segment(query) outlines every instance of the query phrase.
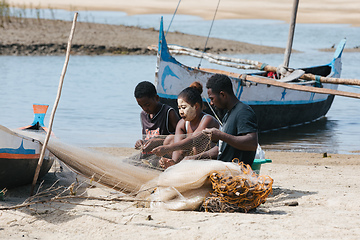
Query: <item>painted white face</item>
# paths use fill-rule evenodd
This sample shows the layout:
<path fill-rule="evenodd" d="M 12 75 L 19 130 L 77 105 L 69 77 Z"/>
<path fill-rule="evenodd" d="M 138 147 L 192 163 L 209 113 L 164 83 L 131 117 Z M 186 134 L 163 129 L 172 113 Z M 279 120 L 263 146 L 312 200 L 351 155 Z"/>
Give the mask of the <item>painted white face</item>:
<path fill-rule="evenodd" d="M 196 109 L 195 105 L 193 106 L 192 106 L 188 103 L 183 100 L 184 99 L 179 98 L 178 100 L 178 104 L 179 112 L 180 116 L 186 121 L 190 121 L 194 119 L 196 116 Z"/>

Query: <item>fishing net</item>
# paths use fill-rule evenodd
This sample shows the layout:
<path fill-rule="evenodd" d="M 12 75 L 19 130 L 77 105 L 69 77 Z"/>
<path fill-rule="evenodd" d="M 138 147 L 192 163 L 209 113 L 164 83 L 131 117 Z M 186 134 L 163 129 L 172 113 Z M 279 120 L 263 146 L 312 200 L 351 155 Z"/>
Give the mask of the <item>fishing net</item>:
<path fill-rule="evenodd" d="M 141 203 L 147 202 L 144 207 L 161 208 L 172 210 L 197 210 L 202 209 L 213 212 L 242 211 L 246 212 L 255 208 L 265 201 L 272 188 L 272 181 L 270 177 L 259 176 L 252 171 L 250 167 L 234 162 L 224 162 L 216 160 L 184 160 L 179 163 L 164 170 L 159 163 L 164 157 L 158 156 L 150 153 L 152 149 L 165 143 L 169 137 L 161 136 L 148 143 L 152 146 L 145 144 L 147 151 L 141 150 L 136 154 L 129 157 L 119 157 L 105 153 L 73 146 L 64 143 L 53 138 L 49 141 L 47 148 L 60 160 L 76 172 L 92 180 L 117 190 L 136 195 L 137 199 L 146 200 Z M 177 150 L 185 155 L 201 154 L 214 145 L 206 134 L 199 134 L 195 136 L 179 136 L 183 139 L 188 139 L 187 143 Z M 167 148 L 163 152 L 165 157 L 171 157 L 171 152 Z M 37 134 L 33 138 L 43 142 L 44 137 Z"/>
<path fill-rule="evenodd" d="M 173 158 L 172 157 L 172 152 L 177 151 L 181 158 L 188 156 L 198 155 L 200 159 L 203 153 L 208 150 L 215 146 L 215 143 L 211 142 L 210 138 L 207 134 L 201 133 L 192 134 L 172 135 L 168 136 L 160 135 L 153 138 L 146 143 L 142 148 L 140 154 L 132 157 L 132 159 L 136 159 L 148 164 L 153 167 L 159 170 L 164 170 L 164 168 L 160 166 L 159 161 Z M 177 147 L 170 149 L 166 146 L 171 143 L 176 142 L 183 141 L 181 145 Z M 162 146 L 161 155 L 162 157 L 157 156 L 152 152 L 155 148 L 161 146 Z"/>
<path fill-rule="evenodd" d="M 247 212 L 256 208 L 261 204 L 265 202 L 267 197 L 272 193 L 272 188 L 273 180 L 268 176 L 259 176 L 253 172 L 249 165 L 245 165 L 240 162 L 239 165 L 241 169 L 241 174 L 237 175 L 230 175 L 226 172 L 214 172 L 209 176 L 212 184 L 213 192 L 207 197 L 202 205 L 203 209 L 208 212 Z"/>

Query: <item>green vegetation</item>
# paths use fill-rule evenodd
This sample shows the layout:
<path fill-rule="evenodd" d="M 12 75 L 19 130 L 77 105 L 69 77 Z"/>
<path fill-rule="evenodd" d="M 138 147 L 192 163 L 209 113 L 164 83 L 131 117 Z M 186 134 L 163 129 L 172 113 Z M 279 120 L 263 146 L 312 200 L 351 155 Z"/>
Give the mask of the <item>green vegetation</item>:
<path fill-rule="evenodd" d="M 21 6 L 17 8 L 10 7 L 10 4 L 5 0 L 0 0 L 0 27 L 4 27 L 6 23 L 10 23 L 13 21 L 18 22 L 22 24 L 27 22 L 27 14 L 29 10 L 30 12 L 31 17 L 32 16 L 35 10 L 36 18 L 39 22 L 41 18 L 44 14 L 44 10 L 40 8 L 40 6 L 34 8 L 31 3 L 30 6 L 28 6 L 24 4 Z M 55 19 L 55 14 L 54 9 L 52 9 L 49 5 L 49 8 L 52 18 Z"/>
<path fill-rule="evenodd" d="M 0 26 L 3 27 L 4 23 L 9 22 L 10 22 L 10 7 L 8 3 L 7 4 L 6 0 L 1 0 L 0 3 Z"/>

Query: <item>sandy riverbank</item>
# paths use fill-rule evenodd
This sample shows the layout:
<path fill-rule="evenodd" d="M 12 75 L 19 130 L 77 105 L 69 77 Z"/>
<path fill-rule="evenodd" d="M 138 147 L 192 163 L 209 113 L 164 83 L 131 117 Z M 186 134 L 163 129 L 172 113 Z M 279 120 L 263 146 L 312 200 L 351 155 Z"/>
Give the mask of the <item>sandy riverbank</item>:
<path fill-rule="evenodd" d="M 153 29 L 144 29 L 132 26 L 112 25 L 90 23 L 78 22 L 72 45 L 72 55 L 155 55 L 156 52 L 148 49 L 148 46 L 157 45 L 159 32 Z M 0 29 L 0 55 L 64 55 L 66 51 L 67 43 L 72 23 L 58 20 L 30 19 L 24 19 L 12 18 L 10 22 L 5 22 Z M 280 54 L 284 54 L 284 48 L 272 47 L 216 38 L 210 38 L 207 43 L 207 52 L 219 54 L 269 54 L 273 53 Z M 168 32 L 167 37 L 168 43 L 181 45 L 202 51 L 207 38 L 178 32 Z M 352 49 L 345 49 L 345 51 L 359 52 L 360 48 L 354 48 Z M 334 51 L 334 49 L 328 48 L 323 51 Z"/>
<path fill-rule="evenodd" d="M 5 55 L 62 55 L 65 53 L 68 39 L 72 23 L 67 21 L 36 19 L 20 19 L 12 18 L 10 22 L 5 22 L 3 28 L 0 27 L 0 54 Z M 153 29 L 144 29 L 135 27 L 78 22 L 72 44 L 72 54 L 89 55 L 112 54 L 151 54 L 156 55 L 156 52 L 148 50 L 148 46 L 157 45 L 159 32 Z M 216 38 L 212 38 L 208 40 L 207 48 L 207 52 L 232 54 L 239 53 L 283 53 L 285 49 L 279 48 L 262 46 L 246 43 Z M 206 37 L 197 36 L 175 32 L 170 32 L 167 36 L 168 43 L 181 45 L 196 49 L 203 50 L 206 41 Z"/>
<path fill-rule="evenodd" d="M 0 239 L 130 239 L 239 239 L 306 239 L 356 239 L 360 237 L 360 231 L 358 227 L 360 223 L 359 184 L 360 159 L 358 155 L 344 155 L 332 154 L 324 159 L 322 154 L 314 153 L 276 152 L 266 151 L 266 157 L 272 159 L 273 163 L 262 165 L 261 174 L 271 176 L 274 180 L 274 193 L 265 204 L 259 207 L 255 213 L 208 213 L 192 211 L 188 212 L 175 212 L 156 209 L 138 208 L 131 202 L 108 202 L 96 200 L 79 200 L 72 203 L 60 203 L 42 204 L 17 210 L 0 211 Z M 4 201 L 0 202 L 2 206 L 11 206 L 22 202 L 28 197 L 30 186 L 26 186 L 9 191 Z M 117 192 L 99 185 L 98 187 L 78 189 L 78 193 L 86 189 L 85 196 L 100 197 L 104 198 L 117 196 Z M 119 156 L 129 155 L 136 152 L 129 148 L 97 148 L 98 151 L 102 151 Z M 45 185 L 49 186 L 58 178 L 52 172 L 45 177 Z M 69 184 L 71 180 L 66 181 L 60 178 L 62 183 Z"/>
<path fill-rule="evenodd" d="M 4 22 L 0 28 L 0 55 L 63 55 L 66 50 L 66 46 L 71 26 L 71 23 L 62 21 L 12 18 L 10 22 Z M 148 50 L 148 46 L 157 44 L 158 38 L 158 32 L 153 29 L 144 29 L 132 27 L 87 23 L 78 23 L 73 43 L 72 53 L 81 55 L 126 54 L 155 54 L 155 52 Z M 165 13 L 172 14 L 177 5 L 177 1 L 151 1 L 137 0 L 129 2 L 122 2 L 107 0 L 101 2 L 80 0 L 74 1 L 51 1 L 51 4 L 42 0 L 15 0 L 7 2 L 13 6 L 37 8 L 60 8 L 70 10 L 102 10 L 123 11 L 129 14 L 140 14 Z M 348 24 L 355 26 L 360 26 L 360 21 L 356 14 L 360 6 L 360 2 L 352 0 L 342 4 L 327 0 L 312 2 L 308 0 L 300 2 L 297 23 L 325 23 Z M 288 21 L 293 3 L 277 0 L 270 3 L 261 0 L 255 1 L 222 1 L 216 19 L 229 18 L 254 19 L 274 19 Z M 215 38 L 211 38 L 207 43 L 208 52 L 212 53 L 231 54 L 284 53 L 284 49 L 271 47 L 261 46 L 246 43 Z M 211 4 L 202 0 L 197 2 L 183 1 L 179 7 L 178 14 L 186 14 L 195 15 L 211 20 L 217 3 Z M 167 34 L 168 43 L 181 45 L 196 49 L 203 49 L 206 38 L 174 32 Z M 359 47 L 345 51 L 360 51 Z M 335 49 L 323 49 L 327 51 L 332 51 Z M 266 8 L 261 6 L 270 5 Z"/>

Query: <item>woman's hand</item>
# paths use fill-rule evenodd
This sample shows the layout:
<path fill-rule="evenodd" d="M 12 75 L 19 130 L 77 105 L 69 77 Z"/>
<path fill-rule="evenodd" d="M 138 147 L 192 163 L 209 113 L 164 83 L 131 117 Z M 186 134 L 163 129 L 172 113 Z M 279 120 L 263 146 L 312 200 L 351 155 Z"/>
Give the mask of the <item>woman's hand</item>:
<path fill-rule="evenodd" d="M 154 138 L 150 139 L 144 144 L 142 148 L 144 152 L 152 152 L 153 149 L 163 144 L 164 139 L 157 138 Z"/>
<path fill-rule="evenodd" d="M 135 145 L 135 149 L 139 150 L 143 147 L 144 143 L 144 141 L 140 139 L 136 141 Z"/>
<path fill-rule="evenodd" d="M 173 160 L 168 158 L 164 158 L 164 157 L 160 159 L 159 162 L 160 166 L 164 168 L 165 169 L 166 169 L 171 166 L 175 165 L 177 163 Z"/>
<path fill-rule="evenodd" d="M 170 151 L 168 151 L 166 146 L 160 146 L 155 148 L 151 151 L 152 153 L 153 154 L 154 154 L 158 156 L 163 156 L 167 153 Z"/>

